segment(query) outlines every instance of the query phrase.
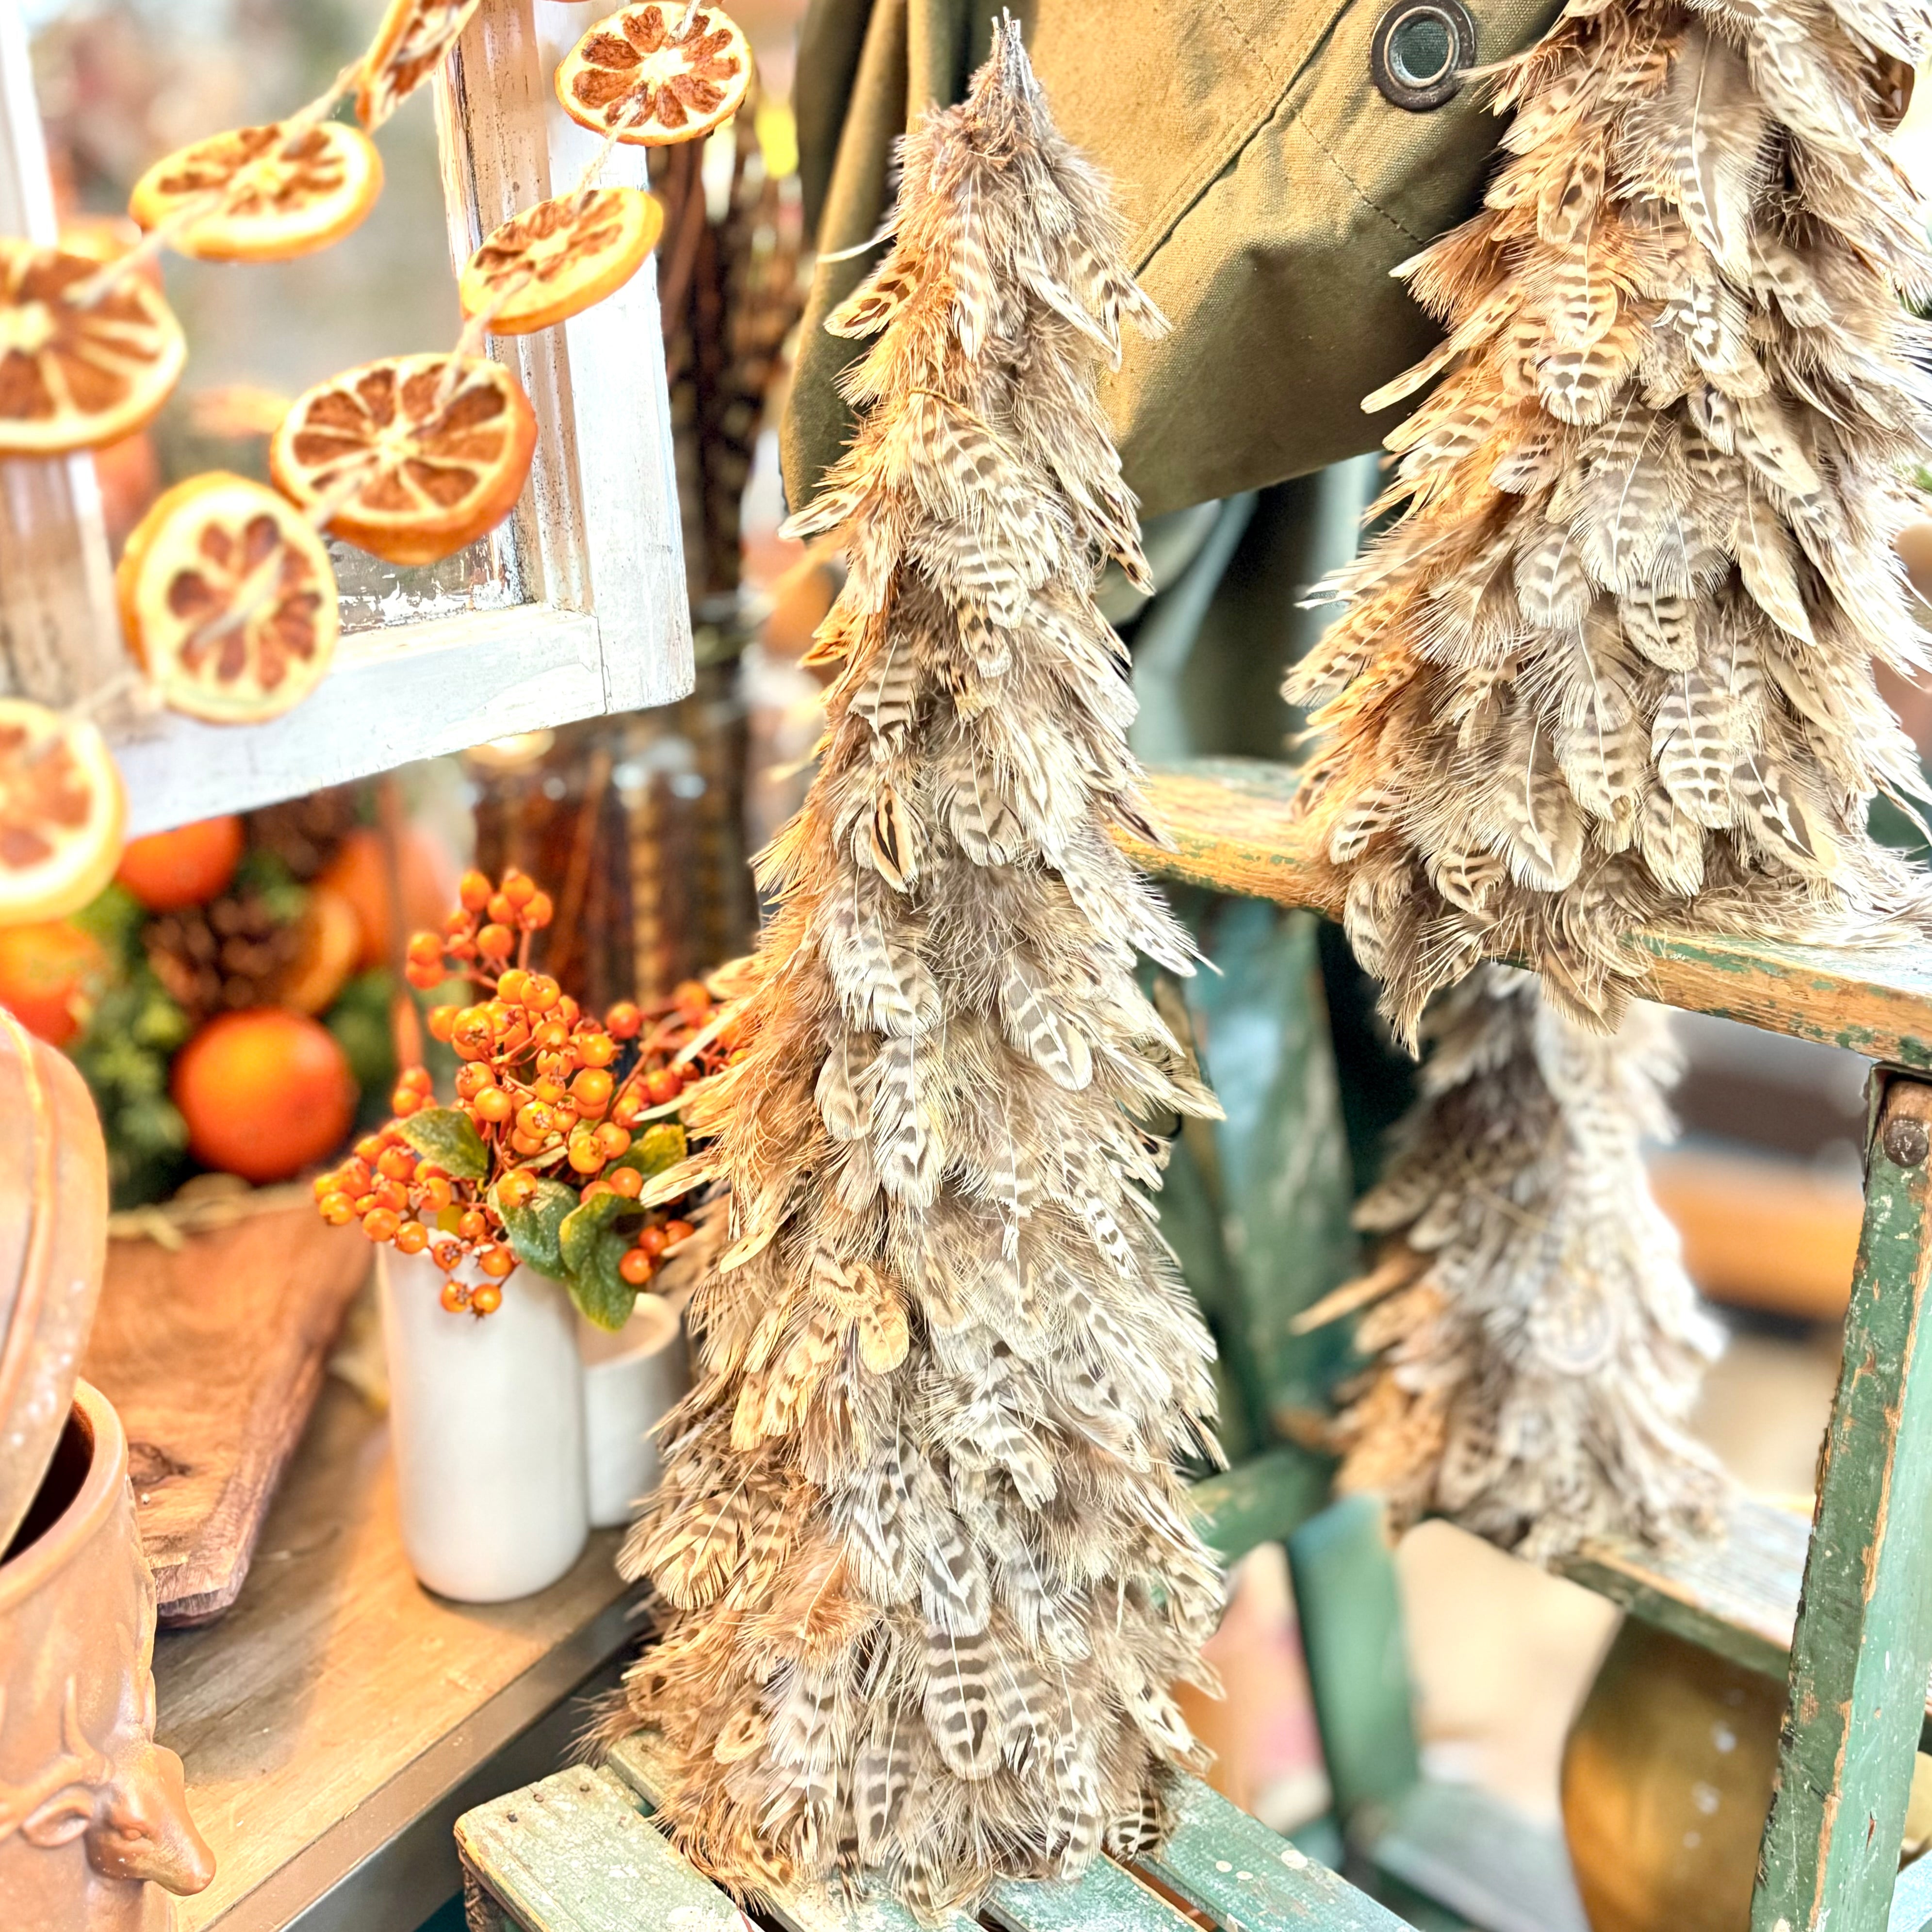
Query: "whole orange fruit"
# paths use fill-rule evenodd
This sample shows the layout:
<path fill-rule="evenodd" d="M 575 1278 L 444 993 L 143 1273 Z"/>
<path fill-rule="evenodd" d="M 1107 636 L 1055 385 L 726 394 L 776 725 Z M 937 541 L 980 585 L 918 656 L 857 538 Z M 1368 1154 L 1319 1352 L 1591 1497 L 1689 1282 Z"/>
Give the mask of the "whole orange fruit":
<path fill-rule="evenodd" d="M 176 1058 L 171 1074 L 171 1094 L 188 1128 L 190 1152 L 203 1164 L 260 1184 L 286 1179 L 334 1150 L 346 1136 L 353 1120 L 358 1093 L 344 1051 L 328 1030 L 311 1018 L 284 1010 L 265 1008 L 221 1015 L 203 1026 Z"/>
<path fill-rule="evenodd" d="M 92 937 L 67 920 L 0 928 L 0 1001 L 27 1030 L 55 1046 L 64 1046 L 80 1029 L 80 999 L 90 981 L 105 974 L 107 962 L 103 950 Z"/>
<path fill-rule="evenodd" d="M 245 836 L 241 818 L 230 814 L 196 822 L 134 840 L 127 844 L 114 877 L 149 910 L 160 914 L 214 899 L 228 884 L 243 854 Z"/>
<path fill-rule="evenodd" d="M 362 938 L 356 970 L 363 972 L 388 965 L 392 942 L 392 918 L 383 840 L 375 828 L 363 826 L 351 831 L 315 884 L 340 894 L 356 909 Z M 399 868 L 404 938 L 417 929 L 439 928 L 455 900 L 455 879 L 440 847 L 427 834 L 413 826 L 406 829 L 399 842 Z"/>

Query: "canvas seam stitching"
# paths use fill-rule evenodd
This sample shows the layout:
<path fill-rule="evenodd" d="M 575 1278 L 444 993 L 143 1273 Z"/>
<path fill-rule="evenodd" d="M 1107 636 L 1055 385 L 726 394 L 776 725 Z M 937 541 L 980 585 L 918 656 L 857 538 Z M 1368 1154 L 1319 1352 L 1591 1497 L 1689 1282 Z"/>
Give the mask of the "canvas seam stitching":
<path fill-rule="evenodd" d="M 1250 36 L 1230 14 L 1226 0 L 1216 0 L 1216 11 L 1266 74 L 1270 86 L 1245 116 L 1235 117 L 1223 142 L 1210 152 L 1210 164 L 1198 170 L 1162 206 L 1133 247 L 1132 266 L 1136 277 L 1141 275 L 1182 220 L 1280 110 L 1313 55 L 1355 0 L 1340 0 L 1291 54 L 1285 77 L 1268 63 Z"/>
<path fill-rule="evenodd" d="M 1301 115 L 1298 114 L 1288 124 L 1287 130 L 1299 131 L 1310 140 L 1364 205 L 1384 220 L 1402 236 L 1419 248 L 1427 245 L 1427 238 L 1415 233 L 1395 215 L 1369 196 Z"/>

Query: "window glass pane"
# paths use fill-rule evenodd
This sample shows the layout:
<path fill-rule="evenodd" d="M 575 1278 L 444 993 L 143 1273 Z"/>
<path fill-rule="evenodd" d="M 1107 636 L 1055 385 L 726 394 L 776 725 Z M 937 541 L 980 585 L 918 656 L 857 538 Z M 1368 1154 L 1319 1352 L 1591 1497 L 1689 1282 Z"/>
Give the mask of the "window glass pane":
<path fill-rule="evenodd" d="M 155 494 L 186 476 L 218 467 L 267 480 L 266 438 L 289 400 L 319 380 L 381 356 L 447 347 L 460 328 L 428 88 L 405 104 L 376 137 L 386 172 L 382 194 L 359 227 L 326 250 L 284 262 L 202 263 L 167 252 L 162 273 L 190 346 L 187 370 L 175 395 L 148 431 L 102 453 L 99 460 L 112 540 L 118 545 Z M 25 0 L 56 193 L 64 220 L 124 218 L 129 190 L 149 164 L 172 149 L 220 130 L 286 116 L 314 98 L 368 44 L 386 0 Z M 332 539 L 346 629 L 354 629 L 521 602 L 514 531 L 506 525 L 437 565 L 400 568 Z"/>

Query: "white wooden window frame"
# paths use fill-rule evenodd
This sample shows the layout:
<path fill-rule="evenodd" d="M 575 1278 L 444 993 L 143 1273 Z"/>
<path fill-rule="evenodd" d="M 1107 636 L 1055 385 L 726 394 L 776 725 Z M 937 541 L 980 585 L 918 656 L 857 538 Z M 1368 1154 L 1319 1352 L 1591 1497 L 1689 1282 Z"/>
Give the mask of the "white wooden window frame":
<path fill-rule="evenodd" d="M 530 481 L 513 514 L 524 602 L 506 608 L 399 620 L 344 635 L 330 676 L 296 710 L 258 726 L 218 728 L 109 697 L 97 707 L 128 787 L 130 836 L 270 802 L 515 733 L 674 701 L 692 689 L 692 654 L 653 257 L 622 290 L 557 328 L 491 344 L 526 388 L 540 430 Z M 562 113 L 550 83 L 555 64 L 583 29 L 583 8 L 555 0 L 484 0 L 435 84 L 435 108 L 452 260 L 460 267 L 487 230 L 524 207 L 574 185 L 599 142 Z M 124 684 L 127 671 L 93 468 L 86 458 L 0 460 L 0 692 L 67 706 Z M 51 242 L 56 221 L 23 22 L 12 0 L 0 0 L 0 232 Z M 601 178 L 645 186 L 644 151 L 616 147 Z"/>

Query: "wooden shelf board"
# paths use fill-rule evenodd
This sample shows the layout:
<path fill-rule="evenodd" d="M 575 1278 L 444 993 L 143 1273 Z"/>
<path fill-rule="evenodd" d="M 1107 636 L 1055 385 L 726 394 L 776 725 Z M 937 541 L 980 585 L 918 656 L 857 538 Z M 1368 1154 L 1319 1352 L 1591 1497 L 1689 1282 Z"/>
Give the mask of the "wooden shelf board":
<path fill-rule="evenodd" d="M 1742 1021 L 1762 1028 L 1848 1048 L 1868 1058 L 1910 1067 L 1932 1069 L 1932 952 L 1921 946 L 1841 950 L 1645 932 L 1628 942 L 1649 955 L 1648 996 L 1671 1006 Z M 1151 771 L 1144 790 L 1154 820 L 1173 842 L 1171 850 L 1124 838 L 1126 850 L 1149 870 L 1198 886 L 1336 914 L 1333 877 L 1315 863 L 1302 830 L 1287 819 L 1296 778 L 1292 768 L 1258 760 L 1215 760 Z"/>
<path fill-rule="evenodd" d="M 1424 1778 L 1415 1784 L 1396 1804 L 1384 1830 L 1370 1839 L 1366 1848 L 1376 1867 L 1420 1895 L 1448 1907 L 1485 1932 L 1589 1932 L 1560 1826 L 1535 1822 L 1480 1786 Z"/>
<path fill-rule="evenodd" d="M 218 1859 L 213 1886 L 176 1906 L 177 1932 L 271 1932 L 313 1904 L 634 1640 L 624 1586 L 613 1567 L 619 1532 L 596 1532 L 572 1571 L 544 1593 L 494 1606 L 461 1605 L 432 1596 L 415 1582 L 401 1549 L 385 1425 L 345 1386 L 328 1382 L 262 1531 L 247 1586 L 224 1618 L 206 1628 L 161 1634 L 156 1648 L 160 1740 L 183 1755 L 192 1811 Z"/>
<path fill-rule="evenodd" d="M 224 812 L 246 809 L 511 734 L 547 728 L 603 712 L 610 705 L 599 621 L 589 614 L 526 605 L 354 633 L 343 640 L 334 668 L 312 695 L 284 716 L 256 726 L 218 726 L 165 712 L 104 721 L 128 794 L 130 837 Z"/>

